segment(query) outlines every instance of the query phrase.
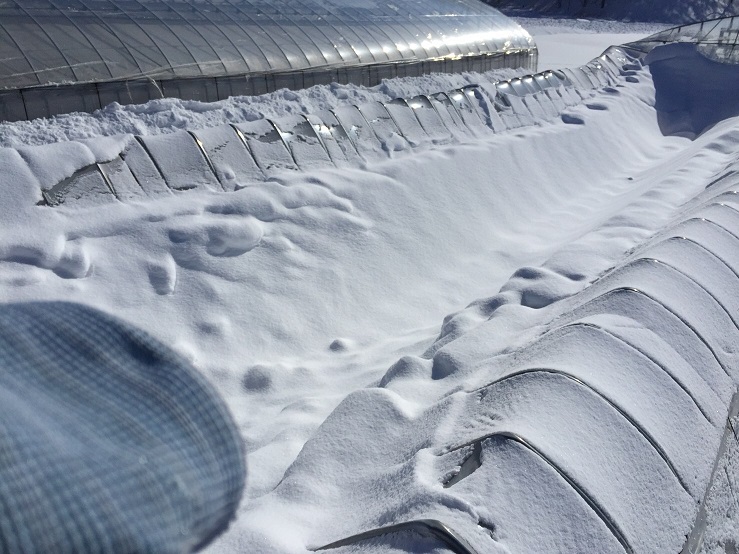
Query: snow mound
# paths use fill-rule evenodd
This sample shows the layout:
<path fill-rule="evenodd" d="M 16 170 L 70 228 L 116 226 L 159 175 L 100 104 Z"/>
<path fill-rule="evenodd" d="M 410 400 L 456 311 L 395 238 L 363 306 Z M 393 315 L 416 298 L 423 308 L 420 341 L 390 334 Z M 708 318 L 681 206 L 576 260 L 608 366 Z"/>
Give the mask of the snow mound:
<path fill-rule="evenodd" d="M 429 359 L 406 359 L 383 379 L 381 387 L 357 391 L 346 398 L 311 439 L 268 500 L 280 506 L 306 487 L 319 495 L 332 525 L 316 524 L 307 543 L 373 552 L 396 543 L 397 532 L 418 532 L 431 519 L 450 530 L 443 543 L 460 539 L 475 552 L 676 552 L 682 548 L 708 484 L 731 401 L 739 381 L 739 302 L 739 203 L 737 199 L 739 159 L 735 158 L 724 177 L 693 199 L 678 218 L 589 284 L 570 272 L 571 287 L 556 285 L 564 276 L 551 271 L 521 270 L 503 290 L 519 290 L 519 302 L 500 303 L 481 325 L 434 350 Z M 539 323 L 523 332 L 522 344 L 493 352 L 488 347 L 523 309 Z M 436 382 L 451 381 L 437 400 L 423 408 L 408 397 L 410 381 L 417 383 L 420 371 Z M 562 291 L 548 301 L 525 302 L 525 292 L 550 280 Z M 334 512 L 345 493 L 362 509 L 359 513 Z M 379 529 L 333 542 L 356 530 Z"/>
<path fill-rule="evenodd" d="M 684 138 L 668 137 L 688 148 L 679 158 L 695 160 L 692 194 L 686 198 L 677 175 L 649 185 L 656 171 L 646 171 L 636 200 L 541 265 L 519 268 L 494 298 L 482 300 L 446 321 L 441 335 L 424 356 L 403 356 L 376 385 L 349 394 L 311 437 L 276 486 L 246 507 L 238 536 L 264 552 L 302 552 L 307 549 L 343 552 L 382 552 L 406 549 L 411 537 L 459 552 L 677 552 L 684 546 L 709 483 L 731 403 L 739 383 L 739 303 L 739 159 L 736 154 L 736 118 L 708 127 L 687 146 Z M 612 103 L 604 90 L 569 115 L 586 126 L 592 114 L 611 110 L 628 96 L 629 85 L 651 79 L 648 71 L 635 67 Z M 291 529 L 272 527 L 266 519 L 270 513 L 290 514 Z M 707 157 L 717 160 L 710 171 L 699 161 Z M 665 205 L 674 206 L 673 218 L 665 215 Z"/>

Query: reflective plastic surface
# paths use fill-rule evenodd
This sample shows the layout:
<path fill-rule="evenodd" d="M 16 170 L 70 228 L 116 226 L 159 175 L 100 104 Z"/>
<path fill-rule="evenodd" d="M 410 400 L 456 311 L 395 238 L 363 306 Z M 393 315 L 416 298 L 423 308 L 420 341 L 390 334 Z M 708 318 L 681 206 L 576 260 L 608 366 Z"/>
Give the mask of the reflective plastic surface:
<path fill-rule="evenodd" d="M 364 0 L 119 0 L 0 0 L 0 90 L 52 84 L 105 82 L 144 77 L 162 79 L 233 75 L 337 66 L 348 66 L 508 52 L 533 48 L 531 37 L 519 26 L 493 8 L 475 0 L 408 0 L 395 2 Z"/>
<path fill-rule="evenodd" d="M 679 26 L 657 33 L 639 41 L 628 44 L 628 46 L 645 53 L 660 45 L 670 43 L 691 43 L 696 44 L 699 51 L 705 56 L 717 62 L 739 64 L 739 17 L 727 17 L 689 25 Z"/>
<path fill-rule="evenodd" d="M 163 97 L 209 102 L 239 95 L 258 95 L 284 88 L 298 89 L 334 82 L 373 86 L 388 78 L 469 71 L 481 72 L 506 67 L 536 69 L 537 51 L 530 34 L 493 8 L 475 0 L 407 0 L 392 2 L 380 0 L 33 0 L 0 0 L 0 121 L 26 120 L 78 111 L 92 112 L 114 102 L 132 105 Z"/>

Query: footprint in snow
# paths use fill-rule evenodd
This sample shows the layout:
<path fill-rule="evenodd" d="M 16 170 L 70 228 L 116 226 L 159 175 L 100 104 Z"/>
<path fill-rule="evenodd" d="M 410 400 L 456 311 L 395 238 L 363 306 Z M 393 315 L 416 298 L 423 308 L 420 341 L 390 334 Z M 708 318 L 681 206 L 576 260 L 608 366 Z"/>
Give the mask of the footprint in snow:
<path fill-rule="evenodd" d="M 242 379 L 242 388 L 247 392 L 263 392 L 272 388 L 272 378 L 270 369 L 265 366 L 255 365 L 247 370 Z"/>
<path fill-rule="evenodd" d="M 561 116 L 562 121 L 566 124 L 570 124 L 581 125 L 585 124 L 585 120 L 580 116 L 574 114 L 568 113 L 563 113 Z"/>
<path fill-rule="evenodd" d="M 253 249 L 260 243 L 263 236 L 263 231 L 261 226 L 257 220 L 253 218 L 247 218 L 236 222 L 229 222 L 221 223 L 216 225 L 208 226 L 207 231 L 207 237 L 206 249 L 207 253 L 213 256 L 233 257 L 241 255 Z"/>
<path fill-rule="evenodd" d="M 233 257 L 242 255 L 256 247 L 261 241 L 263 234 L 263 228 L 259 221 L 251 217 L 246 217 L 233 220 L 223 221 L 215 217 L 212 222 L 190 224 L 169 230 L 169 240 L 176 245 L 202 246 L 209 255 L 217 257 Z"/>
<path fill-rule="evenodd" d="M 578 284 L 585 277 L 576 273 L 561 274 L 545 267 L 522 267 L 514 273 L 507 283 L 501 288 L 501 292 L 509 291 L 517 291 L 520 295 L 520 304 L 528 308 L 539 309 L 546 307 L 555 302 L 576 293 L 582 287 Z"/>
<path fill-rule="evenodd" d="M 163 260 L 149 262 L 147 266 L 147 270 L 150 283 L 157 294 L 162 295 L 170 295 L 174 293 L 176 285 L 177 274 L 176 269 L 176 264 L 171 256 L 168 256 Z"/>
<path fill-rule="evenodd" d="M 61 278 L 68 279 L 80 279 L 89 275 L 92 267 L 88 250 L 84 245 L 78 242 L 66 241 L 63 237 L 59 237 L 57 241 L 50 241 L 41 245 L 27 245 L 19 244 L 9 247 L 0 257 L 0 261 L 11 262 L 35 267 L 51 271 Z"/>
<path fill-rule="evenodd" d="M 329 344 L 329 349 L 333 352 L 344 352 L 351 348 L 354 344 L 352 340 L 343 338 L 337 338 Z"/>
<path fill-rule="evenodd" d="M 88 276 L 91 270 L 91 264 L 88 251 L 85 246 L 78 243 L 71 242 L 67 242 L 63 253 L 59 261 L 52 270 L 60 277 L 67 279 L 79 279 Z"/>

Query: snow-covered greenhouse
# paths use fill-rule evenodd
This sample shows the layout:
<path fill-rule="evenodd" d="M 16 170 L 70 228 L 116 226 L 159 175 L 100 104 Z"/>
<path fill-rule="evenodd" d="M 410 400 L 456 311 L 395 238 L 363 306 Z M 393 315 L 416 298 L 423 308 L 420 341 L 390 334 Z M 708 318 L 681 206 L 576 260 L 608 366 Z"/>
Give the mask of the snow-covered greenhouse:
<path fill-rule="evenodd" d="M 22 120 L 76 111 L 92 111 L 113 102 L 128 104 L 164 97 L 212 101 L 235 95 L 261 94 L 285 87 L 295 89 L 333 82 L 375 85 L 384 78 L 439 72 L 480 71 L 503 67 L 536 68 L 537 52 L 529 33 L 495 9 L 476 0 L 405 0 L 401 1 L 305 0 L 5 0 L 0 3 L 0 120 Z"/>

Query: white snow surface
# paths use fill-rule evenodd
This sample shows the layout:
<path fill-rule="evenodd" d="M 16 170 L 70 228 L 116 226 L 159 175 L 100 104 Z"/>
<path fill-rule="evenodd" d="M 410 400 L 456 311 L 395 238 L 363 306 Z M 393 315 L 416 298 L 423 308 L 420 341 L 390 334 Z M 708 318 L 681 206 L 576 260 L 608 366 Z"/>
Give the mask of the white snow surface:
<path fill-rule="evenodd" d="M 510 16 L 533 36 L 539 52 L 538 64 L 539 70 L 556 69 L 583 65 L 603 52 L 608 46 L 622 44 L 635 41 L 670 27 L 672 25 L 657 23 L 642 23 L 605 20 L 571 19 L 544 17 L 532 17 L 514 15 Z"/>
<path fill-rule="evenodd" d="M 74 300 L 113 313 L 155 335 L 189 358 L 218 388 L 236 417 L 248 451 L 247 490 L 237 520 L 207 551 L 301 553 L 370 528 L 433 516 L 457 528 L 483 552 L 621 552 L 621 545 L 593 510 L 547 463 L 516 442 L 494 437 L 502 431 L 525 437 L 597 500 L 637 552 L 678 552 L 702 497 L 739 372 L 733 323 L 737 287 L 734 233 L 739 233 L 736 201 L 739 116 L 725 119 L 692 139 L 661 133 L 650 72 L 643 69 L 614 87 L 583 93 L 584 102 L 536 125 L 446 145 L 427 146 L 352 168 L 289 173 L 230 193 L 190 192 L 161 199 L 85 208 L 36 206 L 40 186 L 121 148 L 118 133 L 154 134 L 330 107 L 342 103 L 451 89 L 475 80 L 474 74 L 393 81 L 369 91 L 354 87 L 320 87 L 297 93 L 281 91 L 266 98 L 228 100 L 212 106 L 169 100 L 0 127 L 1 184 L 0 301 Z M 715 358 L 672 316 L 611 302 L 608 313 L 581 306 L 618 286 L 639 288 L 685 315 L 717 349 Z M 662 448 L 670 466 L 635 427 L 591 391 L 557 374 L 495 380 L 525 367 L 565 369 L 624 409 Z M 360 551 L 407 551 L 433 547 L 409 534 L 366 542 Z M 442 484 L 457 472 L 475 441 L 480 442 L 482 467 L 447 489 Z M 670 249 L 673 225 L 677 237 L 686 235 L 723 253 L 728 265 L 701 250 Z M 32 145 L 56 143 L 53 164 L 35 159 Z M 575 66 L 577 54 L 563 45 L 551 62 Z M 714 218 L 725 227 L 696 226 L 694 217 Z M 553 33 L 552 48 L 570 32 Z M 582 321 L 577 333 L 561 324 Z M 724 207 L 709 201 L 723 192 Z"/>

